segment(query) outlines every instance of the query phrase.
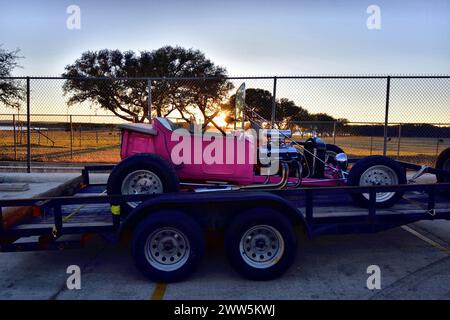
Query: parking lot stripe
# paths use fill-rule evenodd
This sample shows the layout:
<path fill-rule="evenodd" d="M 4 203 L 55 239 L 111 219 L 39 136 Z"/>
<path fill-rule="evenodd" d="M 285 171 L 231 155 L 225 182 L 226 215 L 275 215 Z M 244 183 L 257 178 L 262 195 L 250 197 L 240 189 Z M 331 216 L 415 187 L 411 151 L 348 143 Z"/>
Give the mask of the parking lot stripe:
<path fill-rule="evenodd" d="M 450 256 L 450 249 L 446 247 L 445 247 L 431 239 L 413 229 L 407 226 L 401 226 L 401 228 L 415 236 L 424 241 L 443 252 Z"/>
<path fill-rule="evenodd" d="M 157 283 L 151 297 L 151 300 L 162 300 L 164 296 L 167 286 L 167 284 L 165 283 Z"/>

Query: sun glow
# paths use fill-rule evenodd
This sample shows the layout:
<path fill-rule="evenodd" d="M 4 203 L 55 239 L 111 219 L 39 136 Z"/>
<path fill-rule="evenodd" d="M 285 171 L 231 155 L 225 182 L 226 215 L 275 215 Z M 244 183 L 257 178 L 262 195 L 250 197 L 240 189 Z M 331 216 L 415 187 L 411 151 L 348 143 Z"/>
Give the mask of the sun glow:
<path fill-rule="evenodd" d="M 218 126 L 222 128 L 226 128 L 228 124 L 228 122 L 226 121 L 229 115 L 228 112 L 220 111 L 213 120 Z"/>

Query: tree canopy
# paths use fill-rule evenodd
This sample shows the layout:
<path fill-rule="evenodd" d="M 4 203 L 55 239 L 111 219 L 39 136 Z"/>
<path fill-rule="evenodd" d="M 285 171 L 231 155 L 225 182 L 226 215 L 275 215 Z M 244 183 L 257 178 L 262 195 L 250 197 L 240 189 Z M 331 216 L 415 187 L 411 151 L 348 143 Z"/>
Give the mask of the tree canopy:
<path fill-rule="evenodd" d="M 204 118 L 204 126 L 211 122 L 219 110 L 221 104 L 233 86 L 226 78 L 226 69 L 216 65 L 201 52 L 197 50 L 178 47 L 166 46 L 156 50 L 137 53 L 130 51 L 111 50 L 89 51 L 85 52 L 72 64 L 66 66 L 63 76 L 73 78 L 66 80 L 63 87 L 65 94 L 70 95 L 69 106 L 86 101 L 94 102 L 102 108 L 110 111 L 119 117 L 128 121 L 141 122 L 145 120 L 149 105 L 148 84 L 145 80 L 126 80 L 113 78 L 152 77 L 212 77 L 216 79 L 200 81 L 175 79 L 152 81 L 151 86 L 151 100 L 156 116 L 167 116 L 176 110 L 184 118 L 188 119 L 197 116 L 199 111 Z M 113 79 L 108 81 L 82 79 L 89 77 L 105 77 Z"/>
<path fill-rule="evenodd" d="M 345 119 L 341 119 L 337 120 L 333 117 L 327 114 L 323 113 L 314 114 L 309 112 L 304 108 L 295 104 L 295 102 L 286 98 L 281 98 L 275 100 L 275 122 L 280 126 L 288 126 L 291 122 L 314 121 L 345 121 Z M 262 89 L 247 88 L 245 97 L 246 105 L 249 115 L 254 112 L 270 122 L 271 116 L 273 100 L 272 92 Z M 234 109 L 235 95 L 232 95 L 226 108 L 231 114 Z"/>
<path fill-rule="evenodd" d="M 0 79 L 0 103 L 6 106 L 18 109 L 20 108 L 21 102 L 24 98 L 24 89 L 21 87 L 20 82 L 12 79 Z M 22 57 L 19 54 L 20 50 L 16 49 L 16 50 L 9 51 L 5 49 L 4 50 L 0 44 L 0 78 L 5 77 L 12 77 L 12 72 L 18 65 L 18 60 Z"/>
<path fill-rule="evenodd" d="M 226 77 L 226 69 L 216 65 L 204 55 L 201 51 L 179 47 L 166 46 L 155 50 L 138 52 L 105 49 L 85 52 L 74 63 L 66 66 L 63 76 L 67 78 L 63 86 L 64 93 L 69 96 L 69 105 L 87 102 L 94 103 L 101 108 L 112 112 L 117 116 L 125 120 L 135 122 L 143 122 L 149 111 L 149 83 L 144 79 L 132 79 L 135 78 L 159 78 L 151 82 L 151 101 L 153 116 L 179 116 L 189 121 L 201 117 L 204 129 L 210 124 L 223 131 L 213 120 L 221 110 L 234 114 L 235 95 L 230 95 L 233 85 Z M 314 114 L 308 112 L 305 108 L 286 98 L 278 98 L 275 102 L 275 122 L 280 126 L 286 126 L 293 122 L 310 121 L 336 121 L 333 117 L 324 113 Z M 260 115 L 266 119 L 271 120 L 273 97 L 270 91 L 257 88 L 247 88 L 246 93 L 246 105 L 248 110 Z M 190 81 L 185 78 L 197 78 Z"/>

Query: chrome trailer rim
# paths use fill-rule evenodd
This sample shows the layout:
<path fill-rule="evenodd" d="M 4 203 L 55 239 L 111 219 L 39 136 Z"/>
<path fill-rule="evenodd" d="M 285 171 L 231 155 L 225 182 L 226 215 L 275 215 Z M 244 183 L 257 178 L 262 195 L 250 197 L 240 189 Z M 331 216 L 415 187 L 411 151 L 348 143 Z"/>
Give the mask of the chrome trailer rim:
<path fill-rule="evenodd" d="M 256 225 L 245 232 L 240 241 L 239 248 L 242 259 L 250 266 L 255 268 L 262 269 L 268 268 L 276 264 L 284 254 L 285 246 L 284 240 L 279 231 L 271 226 L 267 225 Z"/>
<path fill-rule="evenodd" d="M 360 186 L 383 185 L 394 185 L 398 184 L 398 179 L 397 175 L 394 170 L 386 166 L 382 165 L 377 165 L 369 168 L 361 175 L 360 180 Z M 376 194 L 376 202 L 383 202 L 387 201 L 392 198 L 395 194 L 395 192 L 381 192 Z M 363 196 L 367 199 L 369 199 L 369 193 L 363 193 Z"/>
<path fill-rule="evenodd" d="M 150 265 L 159 270 L 167 272 L 176 270 L 182 267 L 188 259 L 191 251 L 189 241 L 185 234 L 178 229 L 167 227 L 156 229 L 147 239 L 145 249 L 145 256 Z"/>
<path fill-rule="evenodd" d="M 126 176 L 122 183 L 121 188 L 121 194 L 158 194 L 163 192 L 163 185 L 160 179 L 156 174 L 151 171 L 147 170 L 138 170 L 130 173 Z M 128 202 L 128 206 L 129 205 L 134 208 L 138 206 L 140 202 Z"/>

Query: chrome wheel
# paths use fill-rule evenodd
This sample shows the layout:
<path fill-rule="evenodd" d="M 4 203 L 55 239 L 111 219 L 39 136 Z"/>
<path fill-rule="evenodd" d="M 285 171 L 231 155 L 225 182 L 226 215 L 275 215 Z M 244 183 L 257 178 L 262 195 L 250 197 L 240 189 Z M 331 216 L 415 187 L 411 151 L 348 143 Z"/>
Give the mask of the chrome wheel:
<path fill-rule="evenodd" d="M 369 168 L 361 175 L 359 186 L 382 185 L 394 185 L 398 184 L 398 177 L 394 170 L 387 166 L 381 165 L 377 165 Z M 383 192 L 376 194 L 376 202 L 383 202 L 387 201 L 392 198 L 395 194 L 395 192 Z M 369 193 L 363 193 L 363 196 L 367 199 L 369 199 Z"/>
<path fill-rule="evenodd" d="M 148 262 L 155 268 L 162 271 L 168 272 L 176 270 L 182 267 L 188 259 L 190 254 L 190 247 L 188 239 L 183 232 L 174 228 L 167 228 L 160 228 L 154 231 L 147 239 L 145 247 L 145 256 Z"/>
<path fill-rule="evenodd" d="M 277 263 L 284 254 L 285 246 L 283 238 L 278 230 L 268 225 L 257 225 L 246 231 L 242 238 L 241 238 L 239 247 L 241 256 L 246 263 L 252 267 L 262 269 L 267 268 Z"/>
<path fill-rule="evenodd" d="M 138 170 L 132 172 L 126 176 L 122 183 L 121 190 L 121 194 L 158 194 L 163 192 L 163 185 L 160 179 L 156 174 L 151 171 L 147 170 Z M 128 202 L 128 206 L 129 205 L 134 208 L 140 203 L 138 202 Z"/>

